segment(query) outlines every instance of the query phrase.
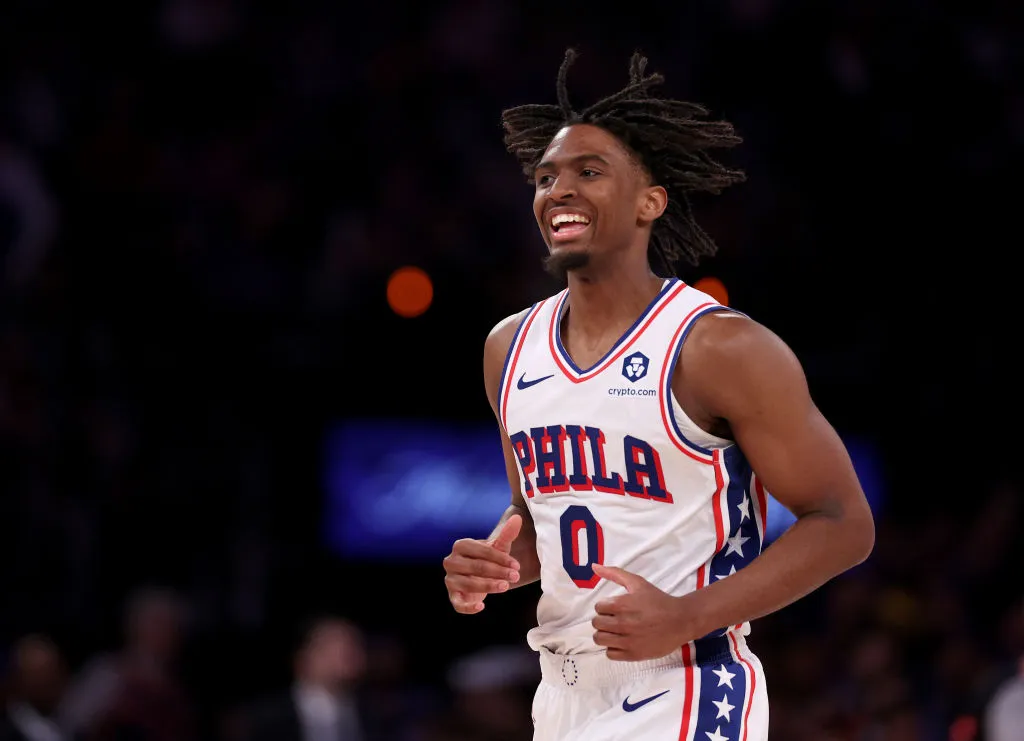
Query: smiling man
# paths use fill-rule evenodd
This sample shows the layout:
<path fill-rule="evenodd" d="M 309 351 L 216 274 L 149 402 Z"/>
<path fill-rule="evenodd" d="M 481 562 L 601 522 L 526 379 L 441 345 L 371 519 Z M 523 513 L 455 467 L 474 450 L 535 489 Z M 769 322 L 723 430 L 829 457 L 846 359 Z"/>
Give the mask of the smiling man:
<path fill-rule="evenodd" d="M 527 172 L 535 189 L 534 212 L 548 251 L 546 268 L 566 281 L 567 289 L 498 324 L 486 340 L 484 362 L 485 388 L 501 429 L 512 502 L 489 540 L 458 540 L 445 561 L 447 590 L 456 611 L 472 614 L 483 610 L 485 596 L 541 579 L 538 625 L 527 638 L 540 657 L 543 678 L 533 702 L 536 741 L 765 741 L 768 731 L 768 702 L 763 667 L 745 643 L 750 621 L 784 607 L 868 557 L 875 533 L 870 511 L 842 440 L 813 404 L 800 363 L 776 334 L 673 277 L 675 263 L 714 253 L 714 243 L 692 218 L 688 197 L 694 192 L 717 192 L 744 177 L 711 159 L 707 151 L 739 143 L 729 123 L 708 121 L 701 106 L 651 96 L 660 75 L 645 75 L 645 58 L 633 56 L 628 87 L 578 113 L 571 108 L 565 78 L 574 56 L 570 50 L 558 75 L 558 106 L 527 105 L 504 112 L 506 144 Z M 768 490 L 797 517 L 796 523 L 762 554 Z"/>

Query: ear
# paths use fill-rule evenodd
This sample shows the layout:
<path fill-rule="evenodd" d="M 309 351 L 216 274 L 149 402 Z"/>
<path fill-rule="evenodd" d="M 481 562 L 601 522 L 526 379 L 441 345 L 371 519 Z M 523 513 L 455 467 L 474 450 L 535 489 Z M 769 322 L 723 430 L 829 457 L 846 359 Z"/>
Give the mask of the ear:
<path fill-rule="evenodd" d="M 638 220 L 642 223 L 648 224 L 653 222 L 663 214 L 668 204 L 668 196 L 666 190 L 660 186 L 647 186 L 641 192 L 639 205 Z"/>

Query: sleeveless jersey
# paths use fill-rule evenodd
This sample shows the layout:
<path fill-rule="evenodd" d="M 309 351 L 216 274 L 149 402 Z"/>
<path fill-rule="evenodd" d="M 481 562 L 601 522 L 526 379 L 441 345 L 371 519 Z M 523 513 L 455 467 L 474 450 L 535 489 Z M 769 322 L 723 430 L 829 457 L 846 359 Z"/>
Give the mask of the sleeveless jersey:
<path fill-rule="evenodd" d="M 559 329 L 566 308 L 567 290 L 534 305 L 521 321 L 508 352 L 499 389 L 499 416 L 517 457 L 523 495 L 535 523 L 542 592 L 537 611 L 538 625 L 527 634 L 530 647 L 562 653 L 601 651 L 592 639 L 596 602 L 623 593 L 621 586 L 597 578 L 591 567 L 597 562 L 638 574 L 667 593 L 678 597 L 737 572 L 760 554 L 766 515 L 766 494 L 736 444 L 705 432 L 687 417 L 671 391 L 672 375 L 682 346 L 696 319 L 711 311 L 729 310 L 706 294 L 674 279 L 667 282 L 645 311 L 602 359 L 589 369 L 578 368 L 560 342 Z M 749 625 L 725 626 L 714 635 L 733 630 L 748 634 Z"/>

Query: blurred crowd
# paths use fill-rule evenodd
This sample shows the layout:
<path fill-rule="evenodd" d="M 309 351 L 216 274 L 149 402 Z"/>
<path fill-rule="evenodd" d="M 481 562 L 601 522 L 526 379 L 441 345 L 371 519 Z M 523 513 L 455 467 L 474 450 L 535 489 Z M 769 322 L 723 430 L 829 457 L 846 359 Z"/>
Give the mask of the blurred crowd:
<path fill-rule="evenodd" d="M 466 652 L 456 637 L 428 629 L 397 634 L 325 612 L 296 623 L 288 645 L 280 652 L 255 644 L 228 674 L 218 669 L 225 652 L 205 642 L 202 652 L 189 652 L 189 603 L 184 596 L 166 588 L 134 592 L 124 607 L 121 640 L 74 663 L 55 638 L 35 632 L 14 640 L 6 661 L 6 715 L 0 722 L 1 741 L 118 741 L 122 739 L 249 741 L 526 741 L 532 737 L 530 702 L 540 675 L 536 658 L 516 632 L 505 630 L 481 647 Z M 770 690 L 772 737 L 792 741 L 1005 741 L 1020 738 L 1024 722 L 1024 597 L 1018 587 L 1014 517 L 1021 516 L 1021 492 L 1004 487 L 991 492 L 970 524 L 955 516 L 932 516 L 908 526 L 882 526 L 875 557 L 792 608 L 756 622 L 749 642 L 765 665 Z M 208 693 L 209 681 L 188 681 L 212 671 L 217 681 L 246 683 L 241 674 L 275 664 L 283 656 L 288 658 L 257 691 Z M 422 640 L 444 640 L 452 651 L 426 677 L 410 670 L 410 656 Z M 502 596 L 488 600 L 493 611 L 508 608 Z"/>
<path fill-rule="evenodd" d="M 421 585 L 402 609 L 366 607 L 367 564 L 337 570 L 318 546 L 319 448 L 326 418 L 345 413 L 488 415 L 483 397 L 466 399 L 465 379 L 445 369 L 466 366 L 477 383 L 482 335 L 491 324 L 549 291 L 523 179 L 501 146 L 501 108 L 554 99 L 554 76 L 565 45 L 579 43 L 583 54 L 569 81 L 573 99 L 588 100 L 619 88 L 634 47 L 644 48 L 674 94 L 698 99 L 734 122 L 747 141 L 729 160 L 753 174 L 733 195 L 697 204 L 701 221 L 722 247 L 713 265 L 737 300 L 794 344 L 831 419 L 877 437 L 892 454 L 876 552 L 868 563 L 782 614 L 758 621 L 750 641 L 766 666 L 772 701 L 772 737 L 786 741 L 1001 741 L 1024 737 L 1024 592 L 1019 574 L 1022 481 L 993 454 L 946 455 L 950 416 L 1012 446 L 1015 375 L 992 319 L 1012 294 L 999 292 L 1001 230 L 1012 227 L 1013 209 L 1000 210 L 1000 184 L 1024 164 L 1023 20 L 1019 4 L 998 1 L 961 8 L 935 0 L 730 0 L 612 18 L 563 3 L 544 7 L 510 1 L 374 2 L 352 10 L 316 0 L 277 5 L 257 0 L 164 0 L 120 5 L 112 15 L 69 0 L 6 0 L 0 7 L 0 654 L 4 683 L 0 741 L 91 741 L 308 739 L 430 741 L 527 739 L 536 665 L 523 646 L 530 592 L 507 617 L 469 628 L 446 613 L 438 569 L 412 567 L 397 577 Z M 962 266 L 989 243 L 987 270 L 969 289 L 990 314 L 963 334 L 938 285 L 950 266 L 934 245 L 956 243 Z M 420 264 L 435 278 L 436 303 L 421 324 L 393 322 L 383 301 L 383 282 L 394 267 Z M 862 301 L 863 282 L 940 320 L 923 326 L 911 312 L 886 314 L 886 301 Z M 389 393 L 416 367 L 445 394 Z M 882 404 L 898 400 L 896 423 L 877 426 Z M 951 334 L 967 344 L 963 352 L 938 355 Z M 843 324 L 843 332 L 822 332 L 822 315 Z M 817 319 L 796 320 L 805 306 L 817 307 Z"/>

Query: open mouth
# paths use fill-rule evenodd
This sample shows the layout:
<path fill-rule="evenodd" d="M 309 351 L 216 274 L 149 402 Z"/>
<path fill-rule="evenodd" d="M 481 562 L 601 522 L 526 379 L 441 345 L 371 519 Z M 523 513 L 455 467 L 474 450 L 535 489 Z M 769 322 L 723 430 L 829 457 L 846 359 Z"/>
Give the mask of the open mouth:
<path fill-rule="evenodd" d="M 565 241 L 576 237 L 589 228 L 590 222 L 590 218 L 584 214 L 574 213 L 560 213 L 553 215 L 550 219 L 551 232 L 553 240 L 558 241 Z"/>

